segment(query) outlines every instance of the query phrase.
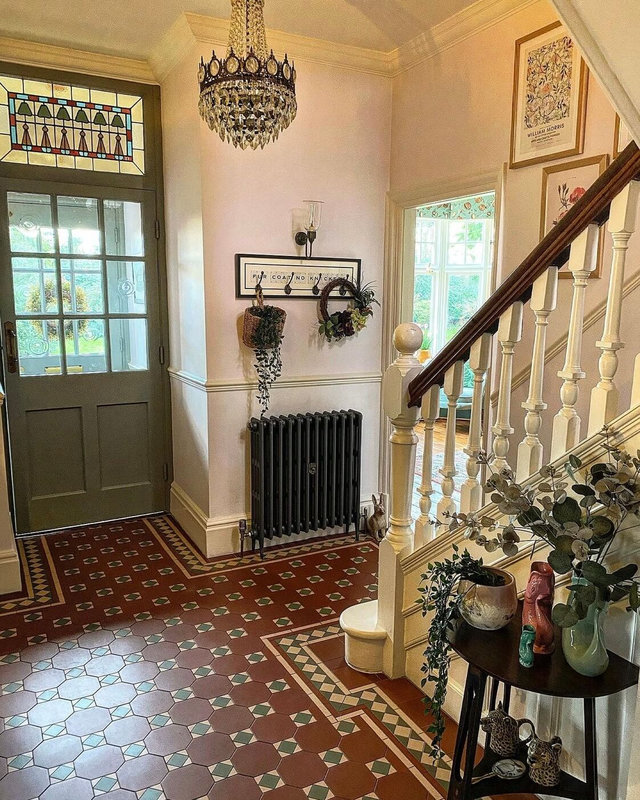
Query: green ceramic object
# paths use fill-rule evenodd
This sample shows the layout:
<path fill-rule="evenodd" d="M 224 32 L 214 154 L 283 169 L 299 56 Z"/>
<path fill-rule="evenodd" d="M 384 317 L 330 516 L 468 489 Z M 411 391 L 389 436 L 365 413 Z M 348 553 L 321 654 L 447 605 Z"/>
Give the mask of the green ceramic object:
<path fill-rule="evenodd" d="M 598 598 L 589 606 L 587 616 L 570 628 L 564 628 L 562 632 L 562 649 L 567 662 L 577 673 L 590 677 L 595 677 L 604 673 L 608 667 L 609 659 L 605 644 L 603 626 L 609 603 L 601 599 L 598 593 Z M 586 584 L 585 579 L 574 577 L 573 584 Z"/>
<path fill-rule="evenodd" d="M 529 668 L 533 666 L 534 662 L 534 656 L 533 647 L 536 636 L 536 630 L 532 625 L 523 625 L 522 630 L 519 647 L 519 663 L 524 667 Z"/>

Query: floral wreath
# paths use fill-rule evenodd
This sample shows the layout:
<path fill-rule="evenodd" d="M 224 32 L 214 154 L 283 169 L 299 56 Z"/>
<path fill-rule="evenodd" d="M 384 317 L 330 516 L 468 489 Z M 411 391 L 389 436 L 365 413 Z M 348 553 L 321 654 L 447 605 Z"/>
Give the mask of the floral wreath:
<path fill-rule="evenodd" d="M 328 341 L 338 340 L 355 335 L 359 331 L 365 328 L 368 317 L 373 315 L 372 303 L 379 304 L 370 283 L 362 287 L 357 287 L 345 278 L 338 278 L 328 282 L 324 287 L 319 298 L 319 333 L 325 336 Z M 341 294 L 350 293 L 350 303 L 347 309 L 329 314 L 328 307 L 329 295 L 339 286 Z"/>

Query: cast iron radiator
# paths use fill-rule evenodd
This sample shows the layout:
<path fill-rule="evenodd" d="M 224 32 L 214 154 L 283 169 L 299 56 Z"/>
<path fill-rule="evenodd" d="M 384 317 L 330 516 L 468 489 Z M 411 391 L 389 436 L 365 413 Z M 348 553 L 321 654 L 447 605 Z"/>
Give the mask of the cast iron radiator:
<path fill-rule="evenodd" d="M 251 526 L 252 550 L 258 543 L 262 557 L 265 539 L 345 525 L 346 534 L 353 522 L 356 532 L 359 521 L 360 497 L 362 413 L 352 410 L 301 414 L 258 419 L 254 418 L 248 423 L 251 439 Z"/>

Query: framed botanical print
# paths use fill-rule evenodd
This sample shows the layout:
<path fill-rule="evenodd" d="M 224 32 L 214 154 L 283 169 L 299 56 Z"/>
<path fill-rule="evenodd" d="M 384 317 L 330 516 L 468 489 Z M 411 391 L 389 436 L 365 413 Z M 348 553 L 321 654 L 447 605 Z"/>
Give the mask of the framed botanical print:
<path fill-rule="evenodd" d="M 614 131 L 613 154 L 613 158 L 616 158 L 626 147 L 632 140 L 632 135 L 625 123 L 621 119 L 617 113 L 615 119 Z"/>
<path fill-rule="evenodd" d="M 540 239 L 547 235 L 552 228 L 560 221 L 607 167 L 610 158 L 606 154 L 544 167 L 542 171 L 542 183 Z M 591 277 L 600 278 L 603 246 L 604 240 L 602 227 L 599 238 L 597 266 Z M 571 278 L 571 273 L 567 270 L 560 270 L 559 278 Z"/>
<path fill-rule="evenodd" d="M 516 168 L 577 154 L 583 153 L 588 70 L 575 44 L 559 21 L 516 41 L 511 133 L 510 168 Z"/>

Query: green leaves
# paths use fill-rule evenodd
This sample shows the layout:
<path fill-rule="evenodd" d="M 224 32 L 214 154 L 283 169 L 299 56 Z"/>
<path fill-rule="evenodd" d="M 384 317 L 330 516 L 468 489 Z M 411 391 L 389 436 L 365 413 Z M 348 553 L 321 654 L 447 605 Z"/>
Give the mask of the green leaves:
<path fill-rule="evenodd" d="M 572 522 L 581 523 L 582 513 L 580 507 L 577 501 L 572 498 L 567 498 L 562 502 L 554 503 L 552 513 L 554 519 L 561 524 Z"/>
<path fill-rule="evenodd" d="M 570 627 L 576 624 L 579 620 L 578 613 L 567 604 L 561 603 L 557 603 L 552 610 L 552 619 L 554 623 L 563 628 Z"/>
<path fill-rule="evenodd" d="M 573 556 L 560 550 L 556 549 L 556 550 L 551 551 L 547 557 L 547 561 L 556 573 L 561 574 L 567 573 L 572 569 L 573 563 Z"/>

